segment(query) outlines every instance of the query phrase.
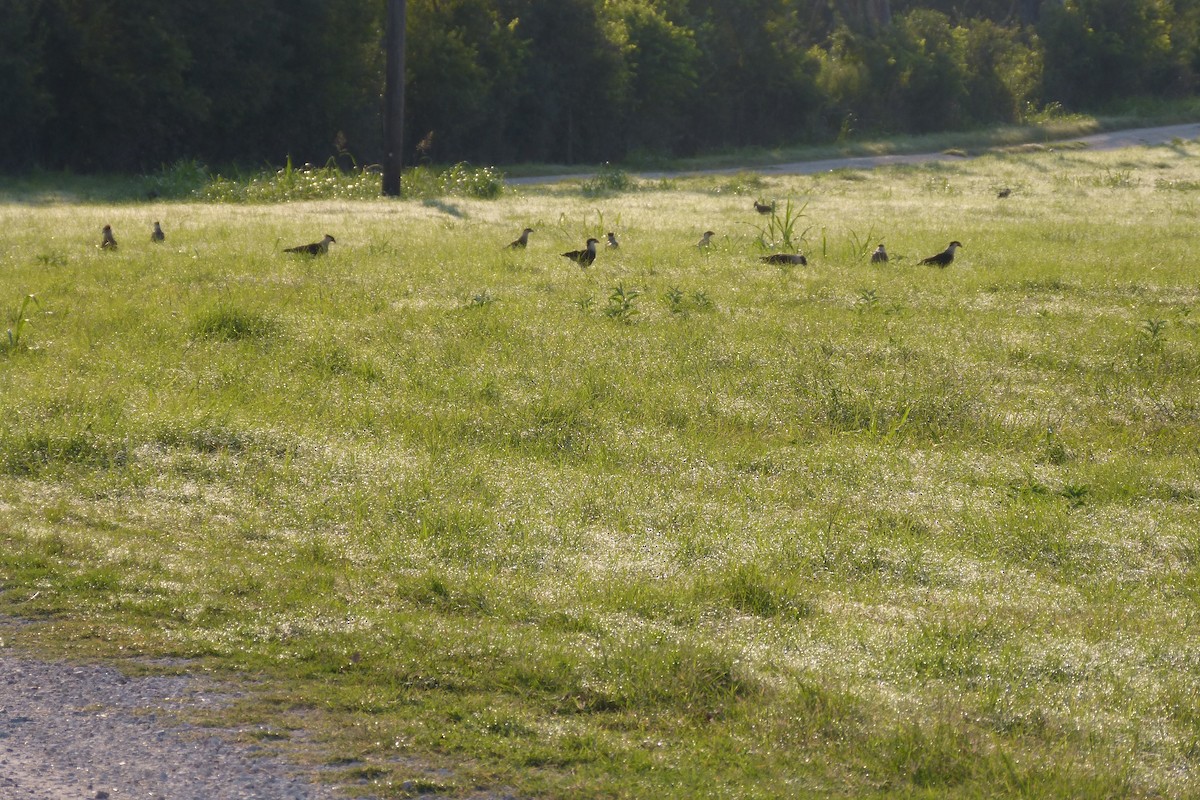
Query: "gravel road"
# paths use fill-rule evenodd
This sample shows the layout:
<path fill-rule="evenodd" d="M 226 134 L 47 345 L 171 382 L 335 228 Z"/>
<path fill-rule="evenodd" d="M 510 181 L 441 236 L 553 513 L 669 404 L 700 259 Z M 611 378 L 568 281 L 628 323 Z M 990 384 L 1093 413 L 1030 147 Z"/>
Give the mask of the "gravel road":
<path fill-rule="evenodd" d="M 749 171 L 765 175 L 815 174 L 836 169 L 867 169 L 896 164 L 916 164 L 940 161 L 959 161 L 970 157 L 940 152 L 838 158 L 757 166 L 684 171 L 680 172 L 638 172 L 637 177 L 652 180 L 680 176 L 734 174 Z M 1188 141 L 1200 138 L 1200 122 L 1175 125 L 1123 130 L 1071 138 L 1056 142 L 1040 143 L 1046 147 L 1081 144 L 1092 150 L 1107 150 L 1133 146 L 1164 144 L 1178 139 Z M 508 179 L 507 183 L 518 184 L 554 183 L 569 180 L 585 180 L 595 176 L 591 174 L 573 174 L 529 177 Z"/>

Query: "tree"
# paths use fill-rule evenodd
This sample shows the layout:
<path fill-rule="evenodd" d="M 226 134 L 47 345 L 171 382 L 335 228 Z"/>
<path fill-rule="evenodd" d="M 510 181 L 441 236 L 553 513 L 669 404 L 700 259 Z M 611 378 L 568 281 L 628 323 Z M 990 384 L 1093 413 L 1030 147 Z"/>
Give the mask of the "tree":
<path fill-rule="evenodd" d="M 0 107 L 3 111 L 5 122 L 0 127 L 0 166 L 15 168 L 33 163 L 38 153 L 38 133 L 53 114 L 53 99 L 44 87 L 43 78 L 45 59 L 44 47 L 45 35 L 37 20 L 38 4 L 22 0 L 0 0 L 0 18 L 5 21 L 0 27 Z"/>
<path fill-rule="evenodd" d="M 620 31 L 625 45 L 622 50 L 628 76 L 628 89 L 619 119 L 614 119 L 622 128 L 626 150 L 642 149 L 653 152 L 669 153 L 678 151 L 690 127 L 692 116 L 688 105 L 695 101 L 698 82 L 698 66 L 701 56 L 692 31 L 670 20 L 662 10 L 647 0 L 619 0 L 605 5 L 613 26 Z"/>
<path fill-rule="evenodd" d="M 382 193 L 389 196 L 399 196 L 401 189 L 400 181 L 403 162 L 403 146 L 407 9 L 406 0 L 388 0 L 386 57 L 384 146 L 385 154 Z"/>

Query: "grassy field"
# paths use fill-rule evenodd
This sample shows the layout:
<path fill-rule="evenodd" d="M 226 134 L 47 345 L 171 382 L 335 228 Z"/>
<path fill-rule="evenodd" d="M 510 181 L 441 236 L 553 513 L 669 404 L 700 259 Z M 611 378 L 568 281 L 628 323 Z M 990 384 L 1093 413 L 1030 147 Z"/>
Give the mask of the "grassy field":
<path fill-rule="evenodd" d="M 328 767 L 328 777 L 388 797 L 492 788 L 545 797 L 1185 797 L 1200 794 L 1200 187 L 1200 144 L 1138 150 L 997 155 L 957 163 L 766 180 L 752 174 L 640 184 L 614 172 L 585 184 L 526 187 L 493 200 L 86 204 L 32 196 L 0 205 L 0 529 L 0 642 L 45 657 L 108 658 L 134 669 L 183 669 L 246 682 L 245 699 L 213 720 Z M 585 272 L 557 255 L 611 229 L 623 243 Z M 765 266 L 760 243 L 789 233 L 809 257 L 809 267 Z M 328 257 L 288 257 L 280 249 L 335 235 Z M 965 245 L 947 270 L 916 265 L 954 238 Z M 504 249 L 526 224 L 535 229 L 527 252 Z M 121 249 L 98 250 L 101 225 L 112 224 Z M 777 200 L 776 218 L 754 214 L 752 199 Z M 866 258 L 881 240 L 894 258 L 884 267 Z M 705 228 L 718 233 L 708 253 L 693 246 Z M 155 218 L 168 234 L 163 246 L 148 242 Z"/>

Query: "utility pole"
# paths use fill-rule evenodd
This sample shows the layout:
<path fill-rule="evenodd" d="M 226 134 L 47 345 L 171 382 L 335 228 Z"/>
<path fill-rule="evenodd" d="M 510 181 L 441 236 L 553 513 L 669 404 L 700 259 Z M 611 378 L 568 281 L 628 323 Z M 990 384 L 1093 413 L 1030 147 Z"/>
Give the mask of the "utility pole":
<path fill-rule="evenodd" d="M 387 11 L 385 83 L 384 98 L 384 143 L 385 153 L 382 190 L 384 195 L 396 197 L 400 195 L 403 145 L 406 38 L 406 0 L 388 0 Z"/>

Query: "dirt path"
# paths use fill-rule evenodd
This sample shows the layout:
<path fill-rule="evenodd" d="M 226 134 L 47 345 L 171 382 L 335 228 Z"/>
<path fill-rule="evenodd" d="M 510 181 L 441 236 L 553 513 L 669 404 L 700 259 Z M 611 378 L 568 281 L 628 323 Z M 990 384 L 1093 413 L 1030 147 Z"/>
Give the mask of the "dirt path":
<path fill-rule="evenodd" d="M 954 161 L 972 157 L 939 152 L 929 153 L 850 157 L 794 162 L 762 166 L 667 172 L 639 172 L 637 177 L 653 180 L 662 178 L 695 175 L 736 174 L 747 170 L 765 175 L 788 175 L 813 174 L 838 169 L 867 169 L 896 164 L 917 164 L 941 161 Z M 1045 143 L 1046 147 L 1080 143 L 1092 150 L 1108 150 L 1141 145 L 1158 145 L 1177 140 L 1192 140 L 1200 138 L 1200 123 L 1181 124 L 1116 131 L 1066 139 L 1060 141 Z M 577 174 L 509 179 L 510 184 L 535 184 L 587 179 L 592 174 Z"/>

